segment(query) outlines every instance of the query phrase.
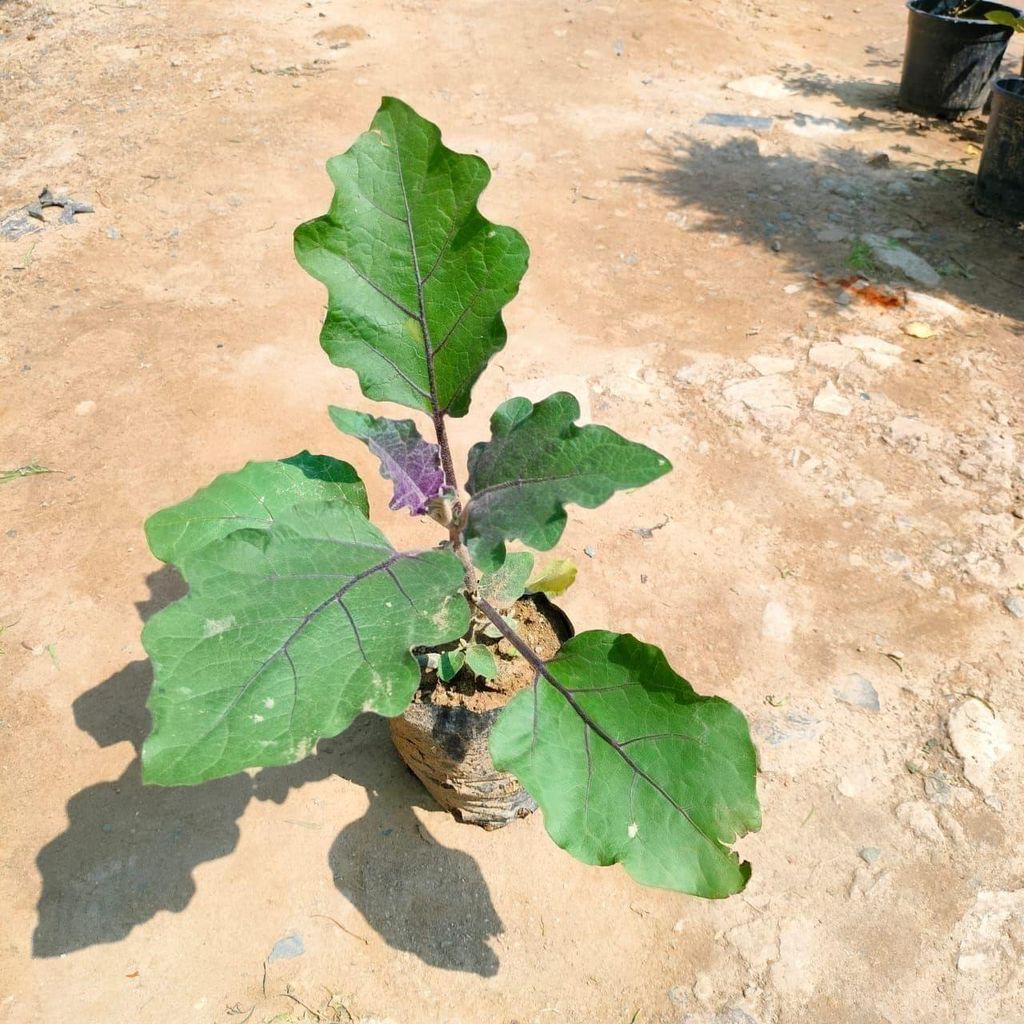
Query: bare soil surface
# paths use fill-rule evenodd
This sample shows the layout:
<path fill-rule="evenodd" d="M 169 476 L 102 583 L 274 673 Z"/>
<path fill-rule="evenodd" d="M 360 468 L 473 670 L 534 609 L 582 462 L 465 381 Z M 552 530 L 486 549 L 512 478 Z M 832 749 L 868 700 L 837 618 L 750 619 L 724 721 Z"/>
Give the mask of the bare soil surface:
<path fill-rule="evenodd" d="M 0 468 L 48 467 L 0 484 L 0 1021 L 20 1023 L 320 1021 L 472 1024 L 951 1024 L 1024 1021 L 1024 805 L 1020 736 L 1024 713 L 1023 233 L 975 214 L 969 202 L 984 121 L 938 124 L 893 109 L 906 24 L 904 5 L 666 0 L 454 1 L 0 0 Z M 395 543 L 433 543 L 434 525 L 387 513 L 384 485 L 367 453 L 331 428 L 327 403 L 368 409 L 348 373 L 331 367 L 315 341 L 325 296 L 291 258 L 293 226 L 327 209 L 331 188 L 322 164 L 365 128 L 383 93 L 399 95 L 443 127 L 448 145 L 484 156 L 495 170 L 484 212 L 521 229 L 532 245 L 531 271 L 507 315 L 510 337 L 455 431 L 461 464 L 499 400 L 573 390 L 587 414 L 667 454 L 675 472 L 592 513 L 574 509 L 558 553 L 580 563 L 580 579 L 562 601 L 578 628 L 613 628 L 658 643 L 699 691 L 720 693 L 747 712 L 761 752 L 764 830 L 740 843 L 755 872 L 744 895 L 715 903 L 639 888 L 619 869 L 580 865 L 550 843 L 538 814 L 491 834 L 439 812 L 390 748 L 385 722 L 364 718 L 302 763 L 179 790 L 142 788 L 138 760 L 151 673 L 138 639 L 141 622 L 182 592 L 145 550 L 142 520 L 228 469 L 309 448 L 352 460 Z M 45 187 L 94 208 L 47 207 L 44 224 L 23 213 Z M 890 307 L 865 300 L 847 279 L 857 273 L 900 294 Z"/>

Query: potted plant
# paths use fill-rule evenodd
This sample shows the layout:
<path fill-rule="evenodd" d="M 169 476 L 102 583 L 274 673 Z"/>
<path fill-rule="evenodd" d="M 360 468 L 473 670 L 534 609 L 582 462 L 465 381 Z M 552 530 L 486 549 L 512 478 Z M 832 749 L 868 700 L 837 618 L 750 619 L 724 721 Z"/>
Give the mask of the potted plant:
<path fill-rule="evenodd" d="M 975 187 L 975 205 L 982 213 L 1017 221 L 1024 221 L 1024 77 L 1018 76 L 998 80 L 993 88 L 991 109 Z"/>
<path fill-rule="evenodd" d="M 990 13 L 1021 17 L 1021 11 L 1003 4 L 980 0 L 908 0 L 909 18 L 903 68 L 898 97 L 899 107 L 916 113 L 954 120 L 981 106 L 986 91 L 997 72 L 1014 29 L 998 20 L 989 18 Z"/>
<path fill-rule="evenodd" d="M 282 460 L 250 463 L 147 520 L 147 538 L 155 556 L 176 566 L 190 587 L 187 595 L 148 620 L 142 639 L 153 665 L 152 729 L 142 749 L 145 782 L 184 786 L 251 768 L 296 762 L 367 710 L 395 719 L 414 703 L 472 710 L 471 695 L 484 694 L 488 720 L 458 715 L 434 737 L 454 764 L 482 731 L 487 740 L 480 776 L 511 775 L 542 808 L 546 829 L 558 844 L 588 864 L 621 863 L 638 882 L 718 898 L 742 890 L 751 872 L 728 845 L 759 825 L 755 753 L 744 716 L 725 700 L 698 695 L 655 647 L 626 634 L 594 629 L 572 636 L 563 619 L 521 596 L 531 587 L 532 555 L 506 547 L 515 540 L 541 552 L 554 546 L 563 532 L 568 502 L 593 509 L 619 490 L 647 484 L 671 469 L 665 457 L 602 426 L 575 426 L 579 405 L 570 394 L 505 401 L 491 416 L 491 438 L 471 448 L 465 494 L 461 493 L 448 438 L 448 422 L 467 413 L 473 384 L 507 340 L 500 310 L 517 292 L 529 253 L 518 231 L 486 221 L 475 204 L 490 175 L 483 160 L 446 149 L 437 128 L 399 100 L 385 98 L 368 131 L 327 166 L 336 190 L 329 212 L 295 230 L 298 262 L 329 289 L 320 341 L 333 363 L 354 370 L 365 397 L 405 405 L 425 417 L 435 437 L 425 440 L 415 423 L 331 408 L 336 426 L 366 443 L 394 488 L 390 508 L 431 517 L 442 529 L 437 547 L 397 551 L 369 518 L 365 488 L 350 464 L 306 452 Z M 560 566 L 533 579 L 533 589 L 559 589 L 571 574 Z"/>

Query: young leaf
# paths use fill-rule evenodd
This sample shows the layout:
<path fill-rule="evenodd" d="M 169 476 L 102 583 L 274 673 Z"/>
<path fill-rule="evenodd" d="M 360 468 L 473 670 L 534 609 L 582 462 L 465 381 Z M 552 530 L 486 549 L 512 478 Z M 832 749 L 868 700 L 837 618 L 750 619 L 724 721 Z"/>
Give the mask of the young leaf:
<path fill-rule="evenodd" d="M 424 441 L 412 420 L 392 420 L 331 406 L 328 411 L 336 427 L 344 433 L 364 441 L 370 450 L 380 461 L 380 474 L 394 484 L 394 494 L 388 506 L 393 512 L 407 506 L 411 515 L 423 515 L 427 513 L 431 500 L 441 495 L 445 484 L 438 445 Z"/>
<path fill-rule="evenodd" d="M 498 674 L 498 668 L 491 650 L 485 646 L 478 643 L 467 647 L 465 654 L 465 659 L 471 671 L 476 675 L 488 680 L 495 678 Z"/>
<path fill-rule="evenodd" d="M 661 651 L 630 636 L 590 630 L 568 641 L 542 671 L 533 689 L 519 692 L 498 719 L 489 742 L 495 767 L 514 774 L 543 809 L 546 827 L 554 841 L 585 863 L 607 865 L 620 862 L 638 882 L 710 898 L 726 897 L 743 889 L 751 871 L 727 846 L 739 836 L 761 826 L 755 787 L 756 757 L 746 722 L 739 710 L 721 699 L 700 696 L 670 667 Z"/>
<path fill-rule="evenodd" d="M 476 444 L 469 452 L 468 492 L 472 495 L 465 534 L 475 562 L 484 569 L 500 564 L 506 539 L 519 538 L 537 550 L 549 550 L 560 538 L 566 522 L 565 504 L 574 503 L 592 509 L 607 500 L 615 490 L 638 487 L 660 477 L 671 468 L 669 461 L 648 447 L 627 440 L 606 427 L 591 425 L 580 428 L 573 424 L 580 411 L 575 397 L 560 391 L 535 405 L 525 398 L 513 398 L 500 405 L 491 418 L 492 440 Z"/>
<path fill-rule="evenodd" d="M 575 581 L 577 574 L 577 567 L 571 561 L 564 559 L 554 559 L 535 577 L 526 583 L 526 590 L 532 593 L 542 592 L 553 597 L 562 595 Z"/>
<path fill-rule="evenodd" d="M 154 513 L 146 522 L 145 531 L 150 549 L 157 558 L 180 568 L 188 557 L 208 544 L 242 528 L 267 529 L 278 514 L 304 501 L 339 500 L 356 507 L 365 516 L 369 514 L 365 488 L 352 466 L 336 459 L 303 451 L 287 459 L 267 462 L 250 462 L 240 470 L 223 474 L 183 502 Z"/>
<path fill-rule="evenodd" d="M 437 671 L 440 679 L 445 682 L 451 681 L 458 673 L 464 665 L 466 658 L 465 652 L 461 650 L 441 651 Z"/>
<path fill-rule="evenodd" d="M 372 710 L 389 717 L 401 713 L 417 688 L 421 672 L 411 648 L 443 644 L 462 636 L 469 627 L 469 608 L 460 592 L 464 573 L 459 558 L 447 551 L 397 552 L 355 506 L 335 502 L 304 504 L 280 513 L 267 530 L 240 530 L 189 557 L 191 593 L 148 620 L 142 642 L 153 663 L 154 681 L 149 703 L 154 726 L 143 748 L 144 781 L 165 785 L 191 784 L 256 766 L 283 765 L 303 758 L 320 737 L 337 735 L 362 711 Z"/>
<path fill-rule="evenodd" d="M 328 287 L 328 310 L 321 334 L 321 344 L 335 364 L 355 370 L 367 398 L 398 403 L 433 414 L 465 415 L 469 407 L 471 386 L 507 338 L 500 309 L 515 296 L 528 261 L 528 246 L 516 230 L 492 224 L 479 213 L 475 204 L 491 173 L 479 157 L 454 153 L 441 143 L 439 129 L 396 98 L 385 98 L 370 127 L 345 154 L 332 158 L 327 166 L 336 190 L 329 213 L 296 228 L 295 254 L 302 267 Z"/>
<path fill-rule="evenodd" d="M 500 567 L 493 572 L 481 574 L 478 590 L 481 597 L 500 607 L 507 607 L 523 595 L 527 588 L 527 580 L 534 566 L 534 556 L 527 552 L 509 552 Z"/>

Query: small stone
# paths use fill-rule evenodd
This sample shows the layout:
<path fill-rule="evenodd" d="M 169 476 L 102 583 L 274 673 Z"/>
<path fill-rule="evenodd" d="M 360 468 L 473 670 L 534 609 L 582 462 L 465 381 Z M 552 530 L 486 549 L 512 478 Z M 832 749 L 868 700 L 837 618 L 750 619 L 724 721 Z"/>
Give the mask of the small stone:
<path fill-rule="evenodd" d="M 724 938 L 734 947 L 751 970 L 756 971 L 760 970 L 778 958 L 779 952 L 778 924 L 769 916 L 761 916 L 747 923 L 739 925 L 725 932 Z"/>
<path fill-rule="evenodd" d="M 714 997 L 715 991 L 714 984 L 709 975 L 705 973 L 702 973 L 697 976 L 693 986 L 693 993 L 698 1002 L 705 1006 L 709 1006 Z"/>
<path fill-rule="evenodd" d="M 815 365 L 833 369 L 842 369 L 858 359 L 859 355 L 857 351 L 836 342 L 826 342 L 813 345 L 808 352 L 808 361 Z"/>
<path fill-rule="evenodd" d="M 950 302 L 925 293 L 908 291 L 906 296 L 908 307 L 936 319 L 948 319 L 958 322 L 964 322 L 967 317 L 965 313 Z"/>
<path fill-rule="evenodd" d="M 1004 606 L 1011 615 L 1018 619 L 1024 619 L 1024 597 L 1017 595 L 1009 595 L 1003 599 Z"/>
<path fill-rule="evenodd" d="M 723 396 L 728 403 L 736 403 L 749 410 L 755 421 L 768 428 L 788 428 L 798 416 L 796 395 L 790 382 L 780 375 L 767 375 L 757 378 L 728 384 L 723 390 Z"/>
<path fill-rule="evenodd" d="M 107 237 L 112 240 L 119 240 L 121 237 L 120 233 L 117 227 L 113 226 L 108 226 L 105 232 Z"/>
<path fill-rule="evenodd" d="M 96 408 L 96 402 L 92 400 L 84 400 L 75 405 L 75 414 L 81 416 L 85 416 L 94 412 Z"/>
<path fill-rule="evenodd" d="M 868 864 L 875 863 L 881 856 L 882 851 L 878 848 L 872 847 L 864 847 L 859 852 L 859 856 Z"/>
<path fill-rule="evenodd" d="M 908 801 L 898 806 L 896 810 L 897 820 L 920 838 L 935 843 L 943 843 L 945 839 L 934 813 L 927 803 L 920 801 Z"/>
<path fill-rule="evenodd" d="M 889 167 L 891 163 L 891 159 L 888 153 L 884 151 L 880 151 L 867 158 L 866 163 L 870 166 L 877 169 L 885 168 Z"/>
<path fill-rule="evenodd" d="M 912 196 L 912 191 L 910 186 L 906 181 L 900 180 L 889 182 L 885 190 L 892 196 L 903 198 L 908 198 Z"/>
<path fill-rule="evenodd" d="M 299 957 L 306 952 L 302 938 L 296 933 L 289 933 L 276 942 L 267 958 L 267 963 Z"/>
<path fill-rule="evenodd" d="M 901 361 L 899 357 L 878 352 L 870 351 L 863 353 L 863 358 L 868 365 L 880 370 L 888 370 L 900 365 Z"/>
<path fill-rule="evenodd" d="M 935 333 L 934 329 L 929 325 L 921 321 L 913 321 L 904 325 L 902 329 L 904 333 L 911 337 L 919 339 L 927 339 L 933 337 Z"/>
<path fill-rule="evenodd" d="M 781 242 L 777 238 L 771 242 L 770 247 L 772 251 L 777 253 L 781 252 L 782 248 Z"/>
<path fill-rule="evenodd" d="M 783 289 L 784 293 L 788 295 L 792 295 L 803 291 L 805 286 L 799 283 L 793 283 L 786 285 Z"/>
<path fill-rule="evenodd" d="M 833 688 L 833 692 L 836 699 L 844 703 L 874 711 L 880 711 L 880 701 L 876 690 L 872 683 L 865 677 L 857 673 L 851 673 L 842 684 Z"/>
<path fill-rule="evenodd" d="M 829 380 L 813 399 L 813 409 L 818 412 L 845 417 L 851 414 L 853 407 L 851 401 L 839 393 L 834 384 Z"/>
<path fill-rule="evenodd" d="M 901 552 L 890 550 L 885 550 L 882 554 L 882 560 L 891 567 L 899 570 L 903 570 L 909 567 L 910 561 L 908 557 Z"/>
<path fill-rule="evenodd" d="M 769 601 L 765 606 L 762 617 L 761 632 L 762 637 L 785 643 L 790 641 L 793 631 L 793 623 L 790 615 L 784 604 L 777 601 Z"/>
<path fill-rule="evenodd" d="M 901 245 L 895 244 L 884 236 L 867 234 L 863 236 L 863 240 L 870 248 L 875 259 L 886 266 L 900 271 L 912 280 L 927 287 L 938 287 L 941 283 L 941 277 L 935 269 L 922 258 Z"/>
<path fill-rule="evenodd" d="M 964 775 L 968 782 L 985 795 L 992 793 L 992 776 L 995 765 L 1009 753 L 1011 749 L 1008 729 L 1005 724 L 986 703 L 974 697 L 969 697 L 950 712 L 947 722 L 947 731 L 955 751 L 964 763 Z"/>
<path fill-rule="evenodd" d="M 819 230 L 816 234 L 817 241 L 828 243 L 840 242 L 846 240 L 849 236 L 849 232 L 845 229 L 839 226 L 832 225 Z"/>

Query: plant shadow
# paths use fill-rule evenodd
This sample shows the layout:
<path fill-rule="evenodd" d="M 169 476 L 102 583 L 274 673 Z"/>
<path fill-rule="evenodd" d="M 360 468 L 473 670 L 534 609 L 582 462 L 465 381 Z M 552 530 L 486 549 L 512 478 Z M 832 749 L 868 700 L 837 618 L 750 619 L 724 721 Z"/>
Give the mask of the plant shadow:
<path fill-rule="evenodd" d="M 873 168 L 857 147 L 823 146 L 814 158 L 783 152 L 772 152 L 750 133 L 714 142 L 679 133 L 662 142 L 653 162 L 624 177 L 623 181 L 655 190 L 687 213 L 680 221 L 691 232 L 731 235 L 768 251 L 795 272 L 815 275 L 822 284 L 850 274 L 854 247 L 863 235 L 883 236 L 927 259 L 942 277 L 937 289 L 923 288 L 880 266 L 869 272 L 877 279 L 921 290 L 932 290 L 1019 320 L 1024 319 L 1024 297 L 1020 285 L 1024 262 L 1024 234 L 1011 225 L 984 218 L 975 211 L 971 202 L 974 176 L 961 166 L 908 164 Z M 822 288 L 822 301 L 835 310 L 831 295 Z"/>
<path fill-rule="evenodd" d="M 43 883 L 32 941 L 33 957 L 57 957 L 98 944 L 117 942 L 161 911 L 183 912 L 197 890 L 192 874 L 198 865 L 230 854 L 241 836 L 238 822 L 252 799 L 282 803 L 293 789 L 338 775 L 366 788 L 371 801 L 367 814 L 341 831 L 328 858 L 339 891 L 354 904 L 385 941 L 436 967 L 493 976 L 499 961 L 487 942 L 503 930 L 481 871 L 471 856 L 431 840 L 412 810 L 436 806 L 399 759 L 390 742 L 385 721 L 367 713 L 340 736 L 321 742 L 312 756 L 295 765 L 264 769 L 190 787 L 143 786 L 138 755 L 117 780 L 90 785 L 67 801 L 68 827 L 41 850 L 36 859 Z M 145 703 L 153 679 L 149 661 L 132 662 L 79 697 L 72 706 L 76 724 L 104 747 L 127 741 L 139 752 L 150 723 Z M 147 577 L 151 597 L 136 606 L 143 621 L 186 592 L 175 570 L 166 567 Z"/>

